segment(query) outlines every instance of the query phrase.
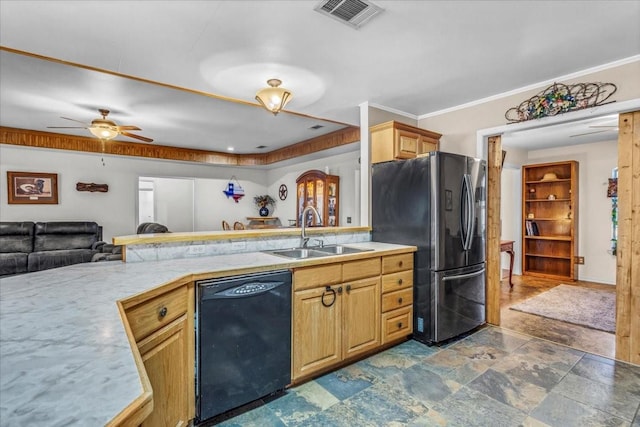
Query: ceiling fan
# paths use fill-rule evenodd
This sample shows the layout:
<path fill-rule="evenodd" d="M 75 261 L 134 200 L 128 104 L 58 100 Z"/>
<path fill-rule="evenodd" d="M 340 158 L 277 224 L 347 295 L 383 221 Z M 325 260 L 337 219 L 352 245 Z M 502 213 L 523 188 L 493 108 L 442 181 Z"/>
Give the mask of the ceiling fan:
<path fill-rule="evenodd" d="M 53 129 L 69 129 L 76 128 L 87 129 L 95 136 L 100 139 L 109 140 L 121 135 L 147 142 L 153 142 L 153 139 L 131 133 L 128 131 L 141 130 L 139 127 L 130 125 L 122 126 L 117 125 L 114 121 L 107 119 L 107 115 L 109 114 L 109 110 L 103 109 L 98 109 L 102 117 L 92 120 L 90 124 L 87 124 L 78 120 L 65 117 L 60 117 L 63 119 L 73 121 L 84 125 L 82 126 L 67 126 L 69 127 L 52 126 L 46 127 Z"/>

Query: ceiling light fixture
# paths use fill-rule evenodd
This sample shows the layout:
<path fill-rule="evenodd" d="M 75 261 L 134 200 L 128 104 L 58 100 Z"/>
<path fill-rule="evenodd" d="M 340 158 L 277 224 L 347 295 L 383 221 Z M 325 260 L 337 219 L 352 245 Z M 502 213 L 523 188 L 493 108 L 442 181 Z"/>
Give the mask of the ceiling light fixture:
<path fill-rule="evenodd" d="M 282 81 L 278 79 L 268 79 L 267 84 L 271 87 L 263 88 L 257 93 L 255 98 L 262 106 L 275 115 L 282 110 L 291 99 L 292 95 L 290 91 L 284 88 L 279 87 L 282 83 Z"/>
<path fill-rule="evenodd" d="M 105 118 L 109 112 L 108 110 L 99 110 L 103 117 L 93 120 L 88 128 L 91 133 L 98 138 L 102 140 L 110 140 L 118 136 L 119 132 L 117 125 L 112 121 Z"/>

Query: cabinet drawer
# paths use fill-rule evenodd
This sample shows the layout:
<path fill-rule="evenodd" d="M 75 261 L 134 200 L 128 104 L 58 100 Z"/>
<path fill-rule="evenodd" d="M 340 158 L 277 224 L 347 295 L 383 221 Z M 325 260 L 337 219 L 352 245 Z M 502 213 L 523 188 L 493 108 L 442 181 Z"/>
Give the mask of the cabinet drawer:
<path fill-rule="evenodd" d="M 409 270 L 385 275 L 382 276 L 382 293 L 385 293 L 411 287 L 413 286 L 413 270 Z"/>
<path fill-rule="evenodd" d="M 382 274 L 394 273 L 400 271 L 413 269 L 413 253 L 406 253 L 408 254 L 403 254 L 387 256 L 383 257 L 382 262 Z"/>
<path fill-rule="evenodd" d="M 188 289 L 186 285 L 158 296 L 134 306 L 126 311 L 128 321 L 136 342 L 148 336 L 155 331 L 163 327 L 187 312 L 188 304 Z"/>
<path fill-rule="evenodd" d="M 302 268 L 294 270 L 293 279 L 294 290 L 308 289 L 313 287 L 336 284 L 342 282 L 342 264 L 336 263 L 337 264 L 332 264 L 313 267 Z"/>
<path fill-rule="evenodd" d="M 385 313 L 382 316 L 382 344 L 385 344 L 394 340 L 405 337 L 411 334 L 413 330 L 413 313 L 412 306 L 408 306 Z"/>
<path fill-rule="evenodd" d="M 344 263 L 342 272 L 343 282 L 380 275 L 381 267 L 381 262 L 379 257 L 374 258 Z"/>
<path fill-rule="evenodd" d="M 413 288 L 407 288 L 401 290 L 388 293 L 382 295 L 382 311 L 383 313 L 391 310 L 413 304 Z"/>

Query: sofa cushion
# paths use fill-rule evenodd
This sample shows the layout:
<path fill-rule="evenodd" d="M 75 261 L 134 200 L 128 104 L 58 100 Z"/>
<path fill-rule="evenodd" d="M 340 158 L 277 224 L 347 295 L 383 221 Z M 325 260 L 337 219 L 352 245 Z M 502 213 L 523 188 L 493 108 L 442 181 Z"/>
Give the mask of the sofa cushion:
<path fill-rule="evenodd" d="M 93 255 L 99 252 L 97 250 L 85 249 L 68 249 L 66 250 L 49 250 L 41 252 L 34 252 L 28 255 L 28 271 L 30 272 L 43 270 L 65 266 L 80 263 L 91 262 Z"/>
<path fill-rule="evenodd" d="M 27 268 L 28 254 L 16 252 L 17 253 L 0 253 L 0 276 L 22 273 L 27 272 Z"/>
<path fill-rule="evenodd" d="M 34 222 L 0 222 L 0 253 L 28 253 L 33 251 L 33 246 Z"/>
<path fill-rule="evenodd" d="M 42 223 L 38 222 L 35 226 L 35 235 L 34 250 L 37 252 L 46 251 L 76 249 L 92 249 L 93 245 L 100 240 L 100 228 L 96 222 L 52 222 Z"/>

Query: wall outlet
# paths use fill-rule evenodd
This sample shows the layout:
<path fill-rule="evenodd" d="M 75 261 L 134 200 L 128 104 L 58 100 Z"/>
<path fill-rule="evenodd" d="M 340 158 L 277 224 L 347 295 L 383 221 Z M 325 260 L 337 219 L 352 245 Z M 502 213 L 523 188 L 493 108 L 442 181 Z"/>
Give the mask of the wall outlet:
<path fill-rule="evenodd" d="M 206 246 L 198 244 L 200 245 L 190 245 L 188 249 L 188 253 L 191 254 L 195 255 L 204 254 L 205 252 L 205 247 Z"/>
<path fill-rule="evenodd" d="M 351 217 L 347 217 L 347 218 L 346 220 L 348 224 L 351 224 L 352 220 L 352 219 Z"/>
<path fill-rule="evenodd" d="M 575 258 L 575 263 L 578 264 L 584 264 L 585 262 L 584 256 L 578 256 L 576 257 Z"/>

